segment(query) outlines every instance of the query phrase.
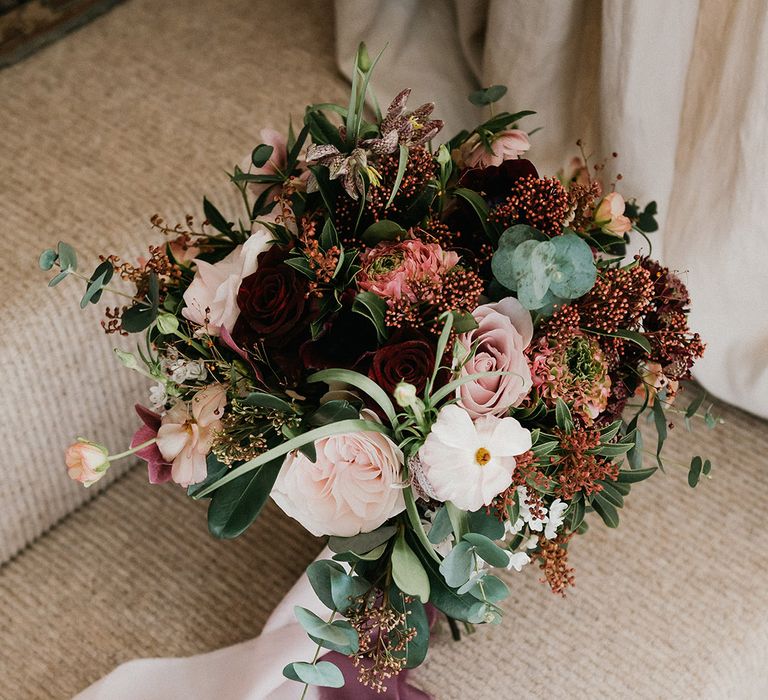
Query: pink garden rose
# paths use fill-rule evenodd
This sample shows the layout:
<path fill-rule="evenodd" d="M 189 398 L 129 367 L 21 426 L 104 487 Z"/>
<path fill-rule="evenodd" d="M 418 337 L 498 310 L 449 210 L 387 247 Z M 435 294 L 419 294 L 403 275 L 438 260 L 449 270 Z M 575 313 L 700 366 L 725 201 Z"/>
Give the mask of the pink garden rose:
<path fill-rule="evenodd" d="M 632 229 L 632 225 L 628 217 L 624 216 L 625 206 L 625 202 L 622 196 L 616 192 L 612 192 L 603 199 L 597 208 L 594 214 L 594 221 L 604 232 L 618 236 L 621 236 Z"/>
<path fill-rule="evenodd" d="M 491 166 L 499 166 L 503 161 L 517 158 L 530 148 L 529 138 L 526 132 L 516 129 L 511 129 L 496 133 L 490 144 L 490 152 L 475 134 L 462 145 L 460 156 L 466 168 L 483 168 Z"/>
<path fill-rule="evenodd" d="M 108 449 L 98 444 L 81 438 L 67 449 L 65 456 L 65 461 L 70 478 L 83 484 L 88 487 L 103 477 L 109 466 Z"/>
<path fill-rule="evenodd" d="M 426 243 L 417 239 L 410 239 L 392 243 L 382 243 L 364 253 L 361 260 L 362 269 L 357 281 L 361 290 L 370 291 L 386 299 L 398 300 L 404 296 L 411 302 L 416 302 L 416 295 L 411 286 L 414 282 L 437 281 L 458 263 L 459 255 L 452 251 L 444 251 L 438 243 Z"/>
<path fill-rule="evenodd" d="M 226 390 L 224 386 L 213 384 L 197 392 L 190 403 L 180 402 L 174 405 L 162 418 L 160 427 L 157 433 L 157 446 L 163 459 L 171 463 L 171 477 L 173 481 L 185 487 L 204 480 L 207 475 L 206 459 L 211 447 L 214 435 L 221 425 L 220 421 L 226 404 Z"/>
<path fill-rule="evenodd" d="M 479 327 L 459 336 L 459 341 L 469 350 L 473 343 L 478 342 L 475 354 L 461 369 L 461 377 L 481 372 L 502 371 L 515 373 L 475 380 L 465 383 L 456 391 L 461 405 L 474 418 L 489 414 L 499 416 L 504 415 L 510 407 L 519 405 L 532 387 L 531 371 L 523 350 L 532 342 L 533 326 L 530 314 L 514 297 L 507 297 L 496 303 L 485 304 L 474 310 L 473 315 Z"/>
<path fill-rule="evenodd" d="M 313 464 L 303 453 L 296 451 L 286 457 L 271 494 L 273 499 L 284 512 L 299 522 L 314 535 L 352 536 L 362 532 L 372 531 L 405 508 L 400 479 L 403 457 L 401 450 L 385 435 L 375 432 L 358 432 L 327 437 L 315 443 L 317 458 Z"/>
<path fill-rule="evenodd" d="M 257 256 L 269 247 L 273 236 L 265 227 L 260 227 L 253 231 L 245 243 L 236 247 L 232 252 L 219 262 L 212 264 L 199 259 L 194 260 L 197 270 L 193 280 L 183 295 L 186 306 L 182 310 L 182 315 L 191 322 L 202 327 L 208 335 L 219 336 L 222 327 L 231 333 L 240 312 L 237 302 L 237 294 L 243 279 L 257 270 Z"/>

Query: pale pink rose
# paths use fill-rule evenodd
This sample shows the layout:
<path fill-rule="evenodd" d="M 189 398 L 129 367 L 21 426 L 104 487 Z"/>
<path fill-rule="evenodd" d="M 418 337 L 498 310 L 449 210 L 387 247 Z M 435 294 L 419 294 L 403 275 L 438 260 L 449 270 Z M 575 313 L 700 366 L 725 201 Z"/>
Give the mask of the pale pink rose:
<path fill-rule="evenodd" d="M 400 480 L 403 458 L 401 450 L 385 435 L 375 432 L 358 432 L 327 437 L 316 442 L 317 461 L 312 463 L 307 456 L 297 451 L 286 457 L 271 494 L 273 499 L 281 509 L 315 535 L 351 536 L 376 529 L 386 521 L 404 510 L 405 506 Z"/>
<path fill-rule="evenodd" d="M 103 477 L 109 467 L 108 450 L 102 445 L 80 438 L 77 442 L 69 446 L 66 451 L 65 458 L 68 476 L 72 479 L 81 483 L 88 487 Z"/>
<path fill-rule="evenodd" d="M 482 305 L 472 313 L 479 327 L 459 336 L 459 340 L 468 351 L 474 342 L 478 342 L 475 354 L 462 368 L 461 377 L 481 372 L 504 371 L 514 374 L 489 377 L 465 383 L 456 391 L 460 404 L 474 418 L 484 415 L 504 415 L 510 407 L 519 405 L 529 392 L 532 385 L 531 372 L 524 350 L 530 344 L 533 333 L 533 326 L 530 314 L 514 297 L 507 297 L 498 302 Z"/>
<path fill-rule="evenodd" d="M 361 272 L 358 278 L 358 285 L 362 291 L 370 291 L 386 299 L 397 300 L 405 296 L 411 302 L 417 301 L 417 296 L 412 287 L 414 282 L 437 281 L 460 262 L 458 254 L 452 251 L 444 251 L 438 243 L 426 243 L 418 239 L 409 239 L 400 242 L 382 243 L 364 253 L 361 259 Z"/>
<path fill-rule="evenodd" d="M 628 217 L 624 216 L 625 206 L 625 202 L 622 196 L 616 192 L 612 192 L 603 199 L 597 208 L 594 214 L 594 222 L 605 232 L 614 235 L 621 236 L 632 229 L 632 225 Z"/>
<path fill-rule="evenodd" d="M 253 231 L 245 243 L 236 247 L 232 252 L 219 262 L 212 264 L 199 259 L 193 261 L 198 267 L 193 279 L 183 296 L 186 305 L 182 310 L 182 315 L 191 322 L 202 327 L 208 335 L 216 336 L 220 335 L 222 326 L 228 332 L 232 331 L 240 312 L 237 302 L 237 294 L 243 279 L 257 270 L 257 256 L 269 247 L 273 236 L 265 227 L 260 227 Z"/>
<path fill-rule="evenodd" d="M 455 403 L 443 407 L 418 453 L 420 465 L 419 476 L 423 490 L 439 501 L 449 501 L 462 510 L 475 511 L 490 504 L 493 498 L 510 486 L 516 465 L 515 456 L 527 452 L 531 447 L 531 433 L 513 417 L 499 418 L 490 414 L 472 421 L 468 413 Z"/>
<path fill-rule="evenodd" d="M 483 168 L 491 166 L 499 166 L 503 161 L 517 158 L 530 149 L 530 142 L 526 132 L 516 129 L 512 129 L 499 132 L 492 137 L 489 151 L 476 135 L 467 140 L 461 147 L 461 158 L 466 168 Z"/>
<path fill-rule="evenodd" d="M 211 447 L 215 434 L 221 426 L 220 422 L 226 402 L 226 388 L 221 385 L 211 385 L 197 392 L 190 403 L 180 402 L 176 404 L 163 416 L 157 435 L 157 446 L 164 460 L 171 463 L 171 477 L 173 481 L 185 487 L 204 480 L 207 475 L 206 459 Z"/>

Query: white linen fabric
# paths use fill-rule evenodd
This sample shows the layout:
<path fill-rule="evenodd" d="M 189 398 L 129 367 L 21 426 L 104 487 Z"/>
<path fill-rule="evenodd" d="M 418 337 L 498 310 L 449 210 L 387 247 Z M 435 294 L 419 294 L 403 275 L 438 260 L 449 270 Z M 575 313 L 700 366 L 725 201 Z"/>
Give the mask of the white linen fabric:
<path fill-rule="evenodd" d="M 77 695 L 74 700 L 215 700 L 294 700 L 300 693 L 301 685 L 286 679 L 282 673 L 284 666 L 295 661 L 311 661 L 316 648 L 294 616 L 294 607 L 298 604 L 325 618 L 327 611 L 312 589 L 307 574 L 303 574 L 275 609 L 257 638 L 212 652 L 184 658 L 137 659 L 121 664 L 110 673 Z M 305 700 L 314 700 L 318 695 L 316 687 L 309 686 Z M 333 555 L 326 547 L 316 559 L 328 559 Z"/>
<path fill-rule="evenodd" d="M 358 42 L 365 39 L 372 54 L 387 45 L 374 81 L 381 104 L 405 86 L 413 87 L 413 104 L 429 100 L 438 103 L 437 116 L 446 120 L 444 138 L 486 117 L 465 98 L 475 88 L 500 83 L 510 88 L 498 108 L 538 110 L 521 124 L 527 129 L 544 127 L 532 140 L 531 157 L 545 174 L 554 174 L 577 151 L 576 140 L 582 138 L 596 162 L 608 155 L 605 181 L 621 171 L 620 192 L 659 204 L 660 232 L 654 235 L 654 255 L 683 275 L 693 298 L 692 325 L 708 343 L 707 352 L 696 368 L 695 377 L 717 396 L 764 417 L 768 416 L 768 284 L 764 201 L 768 171 L 768 1 L 746 0 L 725 3 L 718 0 L 585 0 L 528 2 L 521 0 L 337 0 L 337 56 L 341 69 L 348 71 Z"/>

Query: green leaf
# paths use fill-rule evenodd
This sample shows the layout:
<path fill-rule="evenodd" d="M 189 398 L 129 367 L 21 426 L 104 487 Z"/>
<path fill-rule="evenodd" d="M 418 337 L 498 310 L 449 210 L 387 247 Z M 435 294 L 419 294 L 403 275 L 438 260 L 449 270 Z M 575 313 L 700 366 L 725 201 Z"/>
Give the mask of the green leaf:
<path fill-rule="evenodd" d="M 596 448 L 589 450 L 588 453 L 612 458 L 623 455 L 630 451 L 634 446 L 634 442 L 619 442 L 617 443 L 603 444 Z"/>
<path fill-rule="evenodd" d="M 265 144 L 259 144 L 253 151 L 251 157 L 252 162 L 255 167 L 260 168 L 264 166 L 268 162 L 272 155 L 274 150 L 273 146 Z"/>
<path fill-rule="evenodd" d="M 49 271 L 54 265 L 58 258 L 58 255 L 54 249 L 49 248 L 43 251 L 40 255 L 38 262 L 40 269 L 44 271 Z"/>
<path fill-rule="evenodd" d="M 283 670 L 283 675 L 288 679 L 315 686 L 338 688 L 343 687 L 345 682 L 344 677 L 340 669 L 332 663 L 328 661 L 319 661 L 314 664 L 303 662 L 294 662 L 285 666 Z"/>
<path fill-rule="evenodd" d="M 505 583 L 497 577 L 491 574 L 486 574 L 473 586 L 469 589 L 468 593 L 481 600 L 486 600 L 492 603 L 498 603 L 508 597 L 509 593 L 509 589 Z"/>
<path fill-rule="evenodd" d="M 601 442 L 605 443 L 609 443 L 618 433 L 623 423 L 622 419 L 618 419 L 604 428 L 600 432 L 601 438 Z"/>
<path fill-rule="evenodd" d="M 464 535 L 463 540 L 470 543 L 474 547 L 476 554 L 490 565 L 496 567 L 506 567 L 510 561 L 507 552 L 490 539 L 484 535 L 470 532 Z"/>
<path fill-rule="evenodd" d="M 304 118 L 314 142 L 318 144 L 330 144 L 336 146 L 340 151 L 344 149 L 344 143 L 339 133 L 339 129 L 329 121 L 327 117 L 322 112 L 313 110 L 309 107 Z"/>
<path fill-rule="evenodd" d="M 345 537 L 331 536 L 327 544 L 332 551 L 337 553 L 350 551 L 354 553 L 361 554 L 368 552 L 391 539 L 397 531 L 397 526 L 384 526 L 367 533 L 363 533 L 350 537 Z"/>
<path fill-rule="evenodd" d="M 558 398 L 555 406 L 556 422 L 558 427 L 565 432 L 570 434 L 574 430 L 574 425 L 570 409 L 563 399 Z"/>
<path fill-rule="evenodd" d="M 658 470 L 657 466 L 652 468 L 625 470 L 619 470 L 618 474 L 617 481 L 621 483 L 627 483 L 629 484 L 638 482 L 646 479 L 653 475 Z"/>
<path fill-rule="evenodd" d="M 455 333 L 466 333 L 477 328 L 478 328 L 478 323 L 471 312 L 466 312 L 454 310 L 450 312 L 453 319 L 453 326 Z"/>
<path fill-rule="evenodd" d="M 333 559 L 337 561 L 353 562 L 362 561 L 376 561 L 380 559 L 387 549 L 387 544 L 385 543 L 365 553 L 356 554 L 348 551 L 335 554 Z"/>
<path fill-rule="evenodd" d="M 688 483 L 691 488 L 694 488 L 699 482 L 703 467 L 703 459 L 699 456 L 694 456 L 691 462 L 688 477 Z"/>
<path fill-rule="evenodd" d="M 482 124 L 476 131 L 485 130 L 495 132 L 506 128 L 510 125 L 515 123 L 524 117 L 536 114 L 536 111 L 527 110 L 523 110 L 512 114 L 508 112 L 502 112 Z"/>
<path fill-rule="evenodd" d="M 359 641 L 357 633 L 346 620 L 337 620 L 330 623 L 330 627 L 343 632 L 347 635 L 348 639 L 343 643 L 338 643 L 329 639 L 325 639 L 308 633 L 308 637 L 316 644 L 321 647 L 349 656 L 357 652 L 359 648 Z M 351 638 L 354 634 L 354 640 Z"/>
<path fill-rule="evenodd" d="M 447 584 L 453 588 L 457 588 L 465 584 L 469 579 L 473 570 L 473 546 L 468 541 L 462 540 L 455 545 L 440 565 L 439 570 Z"/>
<path fill-rule="evenodd" d="M 410 597 L 409 601 L 405 601 L 405 595 L 393 585 L 390 589 L 389 601 L 394 610 L 406 613 L 406 621 L 404 627 L 415 629 L 416 635 L 407 645 L 406 649 L 393 652 L 393 656 L 400 658 L 405 657 L 406 661 L 405 668 L 414 668 L 420 665 L 426 657 L 428 651 L 430 638 L 430 627 L 425 608 L 418 598 Z"/>
<path fill-rule="evenodd" d="M 57 247 L 59 264 L 62 271 L 67 270 L 76 271 L 78 266 L 77 259 L 77 255 L 75 249 L 70 245 L 60 240 Z"/>
<path fill-rule="evenodd" d="M 576 530 L 580 526 L 584 519 L 586 511 L 586 504 L 584 498 L 579 498 L 578 500 L 572 501 L 569 508 L 570 518 L 570 530 Z"/>
<path fill-rule="evenodd" d="M 448 538 L 452 532 L 452 526 L 446 506 L 442 506 L 436 511 L 431 527 L 427 536 L 430 542 L 434 544 L 438 544 Z"/>
<path fill-rule="evenodd" d="M 574 233 L 567 233 L 550 239 L 555 251 L 555 258 L 553 266 L 555 270 L 551 277 L 550 290 L 557 296 L 571 299 L 580 297 L 587 293 L 595 284 L 597 271 L 592 250 L 586 242 Z"/>
<path fill-rule="evenodd" d="M 468 526 L 470 531 L 484 536 L 492 540 L 499 540 L 503 538 L 505 531 L 504 524 L 494 515 L 488 512 L 484 507 L 479 510 L 468 514 Z"/>
<path fill-rule="evenodd" d="M 695 399 L 691 401 L 685 413 L 685 418 L 693 418 L 696 414 L 706 398 L 706 392 L 702 391 Z"/>
<path fill-rule="evenodd" d="M 211 500 L 208 511 L 208 525 L 210 533 L 217 538 L 229 539 L 239 536 L 254 522 L 267 500 L 282 465 L 283 459 L 275 459 L 252 473 L 245 473 L 224 484 L 216 491 Z M 209 489 L 222 481 L 226 476 L 207 487 Z M 206 494 L 208 490 L 204 489 L 198 493 L 198 497 Z"/>
<path fill-rule="evenodd" d="M 401 591 L 410 595 L 418 596 L 423 603 L 428 602 L 430 593 L 430 583 L 426 572 L 420 560 L 406 542 L 402 533 L 397 538 L 391 555 L 392 575 L 395 583 Z"/>
<path fill-rule="evenodd" d="M 208 485 L 216 481 L 228 471 L 229 467 L 218 459 L 215 454 L 212 452 L 208 454 L 206 461 L 207 467 L 207 477 L 201 482 L 190 485 L 187 489 L 187 496 L 194 497 Z"/>
<path fill-rule="evenodd" d="M 492 104 L 502 98 L 507 92 L 507 87 L 503 85 L 494 85 L 489 87 L 472 92 L 468 97 L 469 101 L 474 105 L 480 107 Z"/>
<path fill-rule="evenodd" d="M 307 378 L 307 383 L 326 382 L 339 382 L 351 385 L 362 391 L 375 401 L 383 411 L 392 425 L 397 425 L 396 412 L 390 398 L 380 386 L 366 376 L 352 370 L 338 369 L 328 369 L 314 373 Z M 379 432 L 386 432 L 386 430 L 379 430 Z"/>
<path fill-rule="evenodd" d="M 705 475 L 709 475 L 711 470 L 712 465 L 710 460 L 706 459 L 703 464 L 703 474 Z"/>
<path fill-rule="evenodd" d="M 495 226 L 488 218 L 489 211 L 488 206 L 484 199 L 476 192 L 472 190 L 464 188 L 458 188 L 454 190 L 454 194 L 468 202 L 471 207 L 475 212 L 486 235 L 491 242 L 495 244 L 499 239 L 499 235 Z"/>
<path fill-rule="evenodd" d="M 393 202 L 396 195 L 400 187 L 406 168 L 409 155 L 409 150 L 407 146 L 403 144 L 399 144 L 399 156 L 398 167 L 395 181 L 392 188 L 392 191 L 384 209 L 388 209 Z"/>
<path fill-rule="evenodd" d="M 90 303 L 97 303 L 101 295 L 103 289 L 111 279 L 113 274 L 113 265 L 108 261 L 104 261 L 98 266 L 89 279 L 87 284 L 86 291 L 80 303 L 80 308 L 84 308 Z"/>
<path fill-rule="evenodd" d="M 638 332 L 624 329 L 620 329 L 615 332 L 604 332 L 591 329 L 587 329 L 589 333 L 609 337 L 615 337 L 624 339 L 634 343 L 643 349 L 646 353 L 651 354 L 652 350 L 650 343 L 644 335 Z"/>
<path fill-rule="evenodd" d="M 659 467 L 662 467 L 660 456 L 663 446 L 667 436 L 667 425 L 663 407 L 661 397 L 657 396 L 653 404 L 652 408 L 657 435 L 657 443 L 656 456 Z"/>
<path fill-rule="evenodd" d="M 358 292 L 353 301 L 352 311 L 361 315 L 369 319 L 375 328 L 378 342 L 383 343 L 387 337 L 387 332 L 385 320 L 387 308 L 387 304 L 385 300 L 374 293 L 368 291 Z"/>
<path fill-rule="evenodd" d="M 347 400 L 331 400 L 323 404 L 306 418 L 306 423 L 311 426 L 317 427 L 334 423 L 338 421 L 358 418 L 360 414 L 359 407 L 355 406 Z"/>
<path fill-rule="evenodd" d="M 298 621 L 307 633 L 315 638 L 327 641 L 337 646 L 354 646 L 356 651 L 357 643 L 357 634 L 351 627 L 347 629 L 335 626 L 323 620 L 311 611 L 298 605 L 294 607 L 294 613 Z"/>
<path fill-rule="evenodd" d="M 291 414 L 295 412 L 293 406 L 287 401 L 276 396 L 262 392 L 251 392 L 246 397 L 244 401 L 246 405 L 265 408 Z"/>
<path fill-rule="evenodd" d="M 407 236 L 407 231 L 397 222 L 386 219 L 382 219 L 368 226 L 361 235 L 361 239 L 367 246 L 372 247 L 383 241 L 397 241 L 401 240 Z"/>
<path fill-rule="evenodd" d="M 62 270 L 53 277 L 48 283 L 48 287 L 53 287 L 57 285 L 67 277 L 70 273 L 70 269 L 68 268 Z"/>
<path fill-rule="evenodd" d="M 331 595 L 336 609 L 343 613 L 351 607 L 354 599 L 364 595 L 369 591 L 371 587 L 369 583 L 358 576 L 354 577 L 346 573 L 341 573 L 335 570 L 330 570 Z"/>
<path fill-rule="evenodd" d="M 403 490 L 403 494 L 406 506 L 406 511 L 411 528 L 411 530 L 423 548 L 423 552 L 436 562 L 440 561 L 425 532 L 423 524 L 415 502 L 411 486 L 406 486 Z"/>
<path fill-rule="evenodd" d="M 608 527 L 615 528 L 619 525 L 619 517 L 618 512 L 612 503 L 611 503 L 597 492 L 592 501 L 592 506 L 597 513 L 599 514 L 603 521 Z"/>
<path fill-rule="evenodd" d="M 146 330 L 154 321 L 157 316 L 158 309 L 143 303 L 135 304 L 124 311 L 121 317 L 121 323 L 123 330 L 129 333 L 137 333 Z"/>
<path fill-rule="evenodd" d="M 205 218 L 212 227 L 232 240 L 237 240 L 232 230 L 233 226 L 232 222 L 228 222 L 218 209 L 206 198 L 203 199 L 203 207 Z"/>
<path fill-rule="evenodd" d="M 331 578 L 332 571 L 341 574 L 345 573 L 343 567 L 339 564 L 330 560 L 316 560 L 309 565 L 306 570 L 307 577 L 315 593 L 323 604 L 331 610 L 337 609 L 332 595 Z"/>
<path fill-rule="evenodd" d="M 608 501 L 617 508 L 622 508 L 624 504 L 623 496 L 620 491 L 609 482 L 607 480 L 598 482 L 602 485 L 602 489 L 599 493 L 604 499 Z"/>

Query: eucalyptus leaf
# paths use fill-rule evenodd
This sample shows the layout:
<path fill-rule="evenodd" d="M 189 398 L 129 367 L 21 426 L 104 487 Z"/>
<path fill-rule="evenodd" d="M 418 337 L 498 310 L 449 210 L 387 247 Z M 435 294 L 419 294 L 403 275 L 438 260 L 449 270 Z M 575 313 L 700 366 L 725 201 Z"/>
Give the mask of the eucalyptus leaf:
<path fill-rule="evenodd" d="M 463 541 L 469 542 L 474 548 L 477 555 L 493 567 L 506 567 L 510 561 L 507 552 L 486 536 L 478 533 L 468 533 L 464 535 Z"/>
<path fill-rule="evenodd" d="M 354 553 L 362 554 L 370 551 L 382 544 L 389 541 L 397 532 L 397 526 L 384 526 L 367 533 L 363 533 L 350 537 L 342 537 L 332 536 L 329 538 L 328 545 L 331 551 L 339 553 L 350 551 Z"/>
<path fill-rule="evenodd" d="M 430 593 L 430 585 L 428 575 L 419 559 L 407 543 L 401 532 L 396 541 L 391 555 L 392 573 L 395 584 L 405 593 L 416 596 L 424 603 L 428 602 Z"/>
<path fill-rule="evenodd" d="M 343 567 L 339 564 L 330 560 L 316 560 L 309 565 L 306 570 L 307 577 L 315 593 L 323 604 L 332 611 L 336 608 L 332 593 L 331 582 L 331 572 L 344 573 Z"/>
<path fill-rule="evenodd" d="M 469 542 L 462 540 L 455 545 L 440 565 L 439 570 L 447 584 L 453 588 L 457 588 L 463 585 L 468 581 L 473 570 L 474 561 L 473 552 L 473 547 Z"/>
<path fill-rule="evenodd" d="M 38 262 L 40 269 L 44 271 L 49 271 L 54 265 L 58 259 L 58 255 L 54 249 L 49 248 L 45 250 L 40 254 Z"/>
<path fill-rule="evenodd" d="M 274 150 L 273 146 L 265 144 L 259 144 L 253 151 L 251 157 L 252 162 L 255 167 L 260 168 L 266 164 L 272 156 Z"/>
<path fill-rule="evenodd" d="M 328 661 L 319 661 L 313 664 L 305 662 L 293 662 L 284 667 L 283 674 L 288 679 L 315 686 L 337 688 L 343 687 L 345 682 L 344 677 L 340 669 L 335 665 Z"/>
<path fill-rule="evenodd" d="M 70 245 L 60 240 L 57 247 L 59 264 L 62 271 L 67 270 L 76 271 L 78 267 L 77 255 L 75 249 Z"/>

